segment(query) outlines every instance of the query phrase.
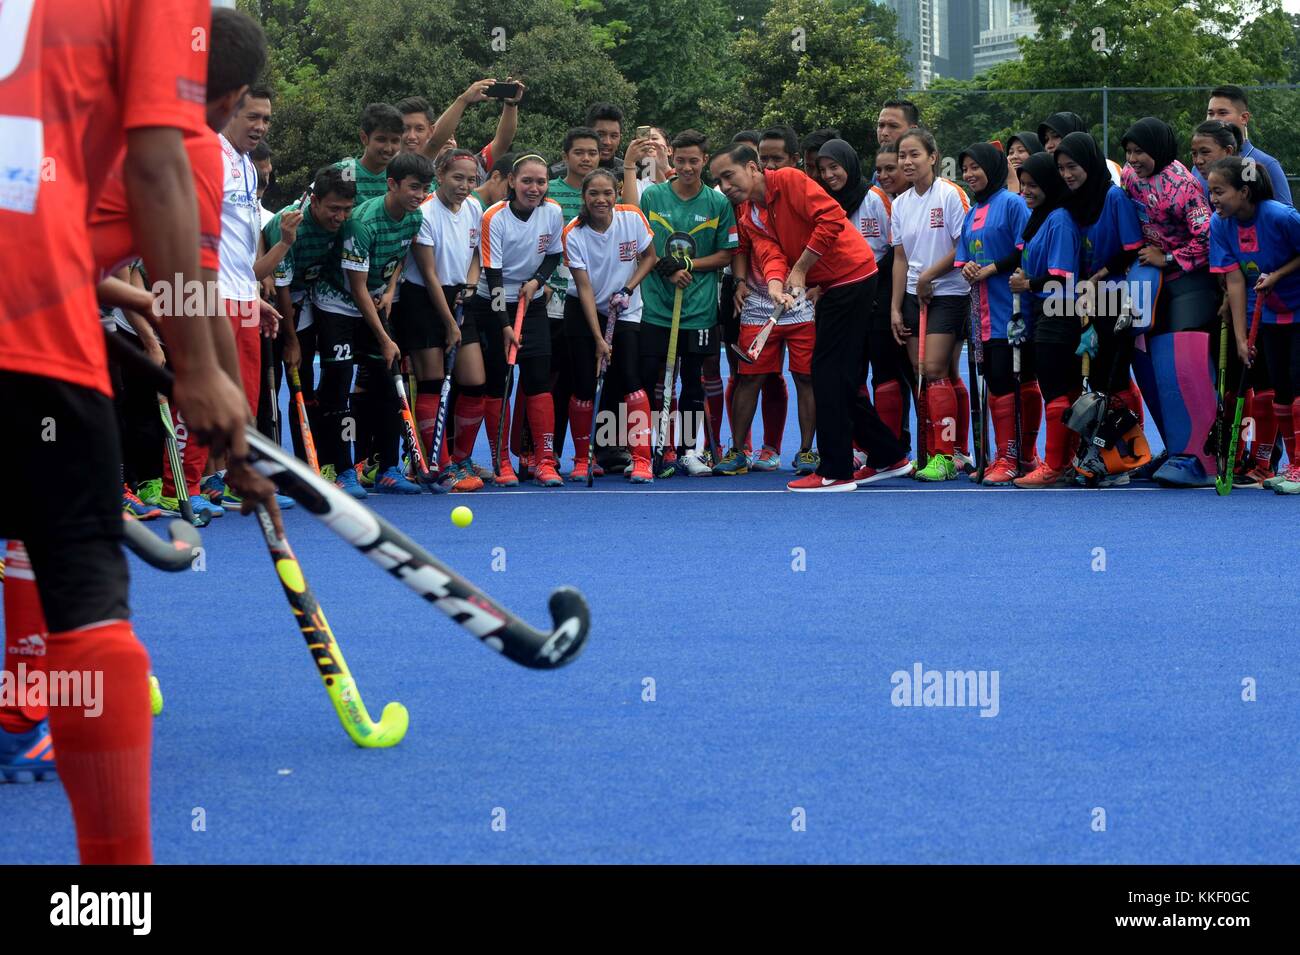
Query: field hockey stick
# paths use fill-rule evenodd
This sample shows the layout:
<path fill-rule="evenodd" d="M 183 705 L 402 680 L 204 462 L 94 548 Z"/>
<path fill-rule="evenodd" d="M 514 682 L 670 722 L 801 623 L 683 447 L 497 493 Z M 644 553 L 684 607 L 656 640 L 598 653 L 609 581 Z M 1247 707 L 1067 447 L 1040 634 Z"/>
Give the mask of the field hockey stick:
<path fill-rule="evenodd" d="M 246 429 L 250 463 L 262 474 L 275 482 L 280 492 L 290 496 L 377 565 L 458 623 L 485 644 L 518 664 L 535 669 L 554 669 L 571 661 L 583 648 L 590 629 L 590 613 L 585 598 L 573 587 L 560 587 L 552 593 L 548 604 L 555 628 L 549 632 L 534 629 L 413 541 L 386 520 L 324 479 L 250 427 Z M 173 379 L 170 372 L 155 365 L 133 346 L 117 342 L 109 335 L 110 347 L 124 364 L 131 363 L 158 388 L 170 393 Z"/>
<path fill-rule="evenodd" d="M 391 370 L 403 431 L 417 479 L 423 487 L 436 487 L 427 466 L 419 434 L 407 396 L 405 384 L 399 361 L 394 361 Z M 440 492 L 447 490 L 439 487 Z"/>
<path fill-rule="evenodd" d="M 983 361 L 982 336 L 982 323 L 980 317 L 981 283 L 971 284 L 969 325 L 970 331 L 967 345 L 968 375 L 970 382 L 972 440 L 976 461 L 976 482 L 982 484 L 984 477 L 988 456 L 981 398 L 981 378 L 980 371 Z"/>
<path fill-rule="evenodd" d="M 1014 436 L 1015 446 L 1014 451 L 1013 472 L 1016 477 L 1021 476 L 1021 462 L 1024 458 L 1023 439 L 1023 412 L 1021 390 L 1021 345 L 1017 342 L 1011 348 L 1012 355 L 1014 423 L 1015 432 Z M 1013 320 L 1021 317 L 1021 293 L 1013 293 Z"/>
<path fill-rule="evenodd" d="M 440 458 L 445 429 L 449 399 L 456 359 L 460 348 L 460 342 L 447 351 L 445 361 L 445 372 L 440 392 L 439 409 L 429 459 L 436 465 Z M 458 304 L 455 309 L 455 322 L 458 328 L 463 328 L 463 306 Z"/>
<path fill-rule="evenodd" d="M 592 416 L 588 439 L 588 459 L 587 488 L 594 487 L 594 441 L 596 426 L 596 418 L 599 411 L 609 359 L 603 357 L 599 364 L 592 409 Z M 604 331 L 604 341 L 612 350 L 612 341 L 618 316 L 622 310 L 611 305 L 608 309 L 606 325 Z"/>
<path fill-rule="evenodd" d="M 503 444 L 505 437 L 505 420 L 508 414 L 513 380 L 513 373 L 517 358 L 518 347 L 521 343 L 522 325 L 529 301 L 521 296 L 517 304 L 514 325 L 515 343 L 510 346 L 507 354 L 501 413 L 499 417 L 495 450 L 496 473 L 500 475 L 502 462 L 509 459 Z"/>
<path fill-rule="evenodd" d="M 773 312 L 755 338 L 748 349 L 744 350 L 740 349 L 737 343 L 732 343 L 730 347 L 735 356 L 744 364 L 752 364 L 759 358 L 772 331 L 777 325 L 784 311 L 785 307 L 783 303 L 776 303 Z"/>
<path fill-rule="evenodd" d="M 1221 318 L 1216 397 L 1217 403 L 1213 436 L 1216 460 L 1216 490 L 1222 483 L 1231 483 L 1230 474 L 1236 460 L 1229 461 L 1227 454 L 1226 429 L 1226 388 L 1229 324 L 1227 310 Z"/>
<path fill-rule="evenodd" d="M 201 545 L 201 539 L 195 527 L 182 520 L 172 520 L 168 525 L 169 540 L 165 541 L 148 530 L 133 515 L 124 513 L 124 542 L 130 550 L 152 567 L 167 572 L 175 572 L 187 569 L 192 565 L 193 559 Z"/>
<path fill-rule="evenodd" d="M 172 473 L 179 511 L 183 519 L 195 527 L 206 527 L 212 517 L 205 511 L 201 517 L 195 515 L 189 500 L 189 491 L 168 400 L 164 394 L 159 393 L 158 398 L 160 413 L 165 429 L 165 442 L 167 450 L 167 457 Z"/>
<path fill-rule="evenodd" d="M 281 443 L 282 437 L 279 417 L 278 400 L 278 391 L 276 384 L 274 353 L 273 345 L 270 338 L 261 335 L 262 364 L 264 371 L 272 434 L 270 435 L 277 444 Z"/>
<path fill-rule="evenodd" d="M 295 409 L 304 451 L 309 465 L 313 470 L 319 473 L 320 468 L 305 400 L 302 393 L 300 375 L 297 367 L 286 365 L 286 370 L 290 393 Z"/>
<path fill-rule="evenodd" d="M 1227 454 L 1228 460 L 1235 463 L 1245 402 L 1247 378 L 1251 364 L 1243 362 L 1237 385 L 1234 414 Z M 1261 318 L 1263 304 L 1262 300 L 1263 296 L 1257 293 L 1255 304 L 1248 333 L 1248 353 L 1255 345 Z M 1228 495 L 1232 488 L 1232 476 L 1230 471 L 1227 475 L 1216 475 L 1216 490 L 1219 495 L 1224 496 Z"/>
<path fill-rule="evenodd" d="M 385 706 L 378 724 L 371 718 L 323 611 L 311 589 L 293 552 L 285 538 L 277 534 L 272 519 L 264 506 L 256 507 L 256 516 L 269 553 L 286 597 L 308 647 L 331 702 L 346 733 L 357 746 L 365 748 L 382 748 L 394 746 L 404 738 L 409 724 L 409 713 L 400 702 L 390 702 Z"/>
<path fill-rule="evenodd" d="M 917 379 L 917 469 L 925 468 L 929 458 L 929 417 L 925 367 L 927 327 L 928 323 L 928 304 L 919 302 Z"/>
<path fill-rule="evenodd" d="M 662 467 L 669 424 L 670 412 L 677 373 L 677 348 L 684 289 L 675 285 L 673 310 L 669 334 L 668 350 L 665 362 L 665 372 L 661 410 L 657 432 L 653 462 L 653 472 L 657 475 Z M 665 254 L 675 259 L 680 268 L 690 271 L 692 258 L 696 247 L 694 239 L 688 233 L 674 232 L 665 241 Z"/>

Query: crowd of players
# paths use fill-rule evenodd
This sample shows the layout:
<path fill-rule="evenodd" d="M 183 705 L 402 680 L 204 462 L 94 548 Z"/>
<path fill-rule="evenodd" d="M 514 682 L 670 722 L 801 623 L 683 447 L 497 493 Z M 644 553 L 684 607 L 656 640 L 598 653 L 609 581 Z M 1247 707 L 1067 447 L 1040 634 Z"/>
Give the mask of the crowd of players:
<path fill-rule="evenodd" d="M 990 485 L 1122 484 L 1141 473 L 1169 486 L 1208 486 L 1215 478 L 1215 423 L 1244 369 L 1252 443 L 1232 464 L 1236 482 L 1300 494 L 1294 435 L 1300 420 L 1300 346 L 1291 321 L 1300 296 L 1300 223 L 1279 165 L 1250 142 L 1247 95 L 1237 87 L 1218 87 L 1191 138 L 1192 170 L 1179 161 L 1176 130 L 1150 117 L 1123 133 L 1124 168 L 1107 158 L 1081 117 L 1064 111 L 1002 142 L 972 143 L 955 157 L 962 184 L 942 175 L 940 148 L 910 101 L 884 102 L 869 164 L 831 128 L 802 137 L 786 126 L 740 132 L 716 147 L 697 131 L 641 126 L 627 145 L 622 110 L 599 102 L 565 135 L 556 160 L 513 147 L 524 84 L 478 80 L 439 115 L 419 95 L 362 109 L 356 157 L 326 157 L 299 197 L 274 213 L 261 203 L 272 174 L 273 91 L 255 86 L 266 64 L 265 37 L 249 17 L 196 0 L 163 0 L 166 16 L 139 0 L 104 0 L 93 17 L 73 17 L 74 0 L 35 0 L 29 22 L 4 24 L 18 66 L 0 77 L 0 125 L 15 172 L 0 187 L 0 256 L 28 263 L 0 299 L 0 384 L 13 414 L 2 427 L 26 466 L 4 470 L 6 664 L 104 672 L 111 719 L 92 721 L 69 709 L 0 705 L 0 776 L 47 773 L 58 759 L 85 861 L 148 861 L 149 661 L 128 624 L 121 510 L 141 520 L 180 511 L 182 498 L 205 521 L 234 508 L 293 506 L 249 467 L 242 431 L 249 418 L 273 431 L 284 369 L 300 374 L 314 443 L 289 419 L 294 450 L 318 449 L 321 474 L 351 495 L 422 493 L 418 459 L 426 455 L 438 490 L 457 492 L 619 475 L 634 483 L 780 469 L 792 378 L 799 436 L 791 491 L 843 491 L 897 476 L 941 483 L 967 473 Z M 155 384 L 107 360 L 99 319 L 176 375 L 174 421 L 184 474 L 167 468 Z M 1094 388 L 1133 425 L 1106 438 L 1108 455 L 1081 460 L 1076 401 Z M 501 104 L 495 138 L 477 152 L 459 147 L 454 134 L 465 111 L 489 100 Z M 1143 434 L 1148 410 L 1167 452 L 1152 461 Z M 916 459 L 908 429 L 912 399 L 922 401 Z M 412 397 L 414 434 L 403 434 L 402 393 Z M 969 388 L 958 367 L 964 350 L 978 358 Z M 193 49 L 192 29 L 210 30 L 209 47 Z M 483 431 L 490 460 L 472 458 Z M 566 437 L 575 455 L 561 475 Z"/>

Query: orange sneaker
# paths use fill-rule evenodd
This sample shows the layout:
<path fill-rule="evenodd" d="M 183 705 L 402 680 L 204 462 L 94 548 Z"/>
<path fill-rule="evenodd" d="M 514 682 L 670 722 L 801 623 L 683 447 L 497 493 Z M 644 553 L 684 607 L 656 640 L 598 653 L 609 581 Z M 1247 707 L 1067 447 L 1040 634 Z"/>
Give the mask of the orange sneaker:
<path fill-rule="evenodd" d="M 1015 465 L 1009 458 L 1000 457 L 986 469 L 983 482 L 983 486 L 1011 486 L 1017 475 L 1017 470 Z M 1030 468 L 1026 473 L 1032 472 L 1035 468 Z"/>
<path fill-rule="evenodd" d="M 554 461 L 547 458 L 537 462 L 533 480 L 537 485 L 545 487 L 563 487 L 563 480 L 556 469 Z"/>
<path fill-rule="evenodd" d="M 589 474 L 588 459 L 584 456 L 575 458 L 573 467 L 568 476 L 568 481 L 585 483 Z"/>
<path fill-rule="evenodd" d="M 1016 487 L 1030 489 L 1042 489 L 1062 486 L 1066 486 L 1066 471 L 1052 468 L 1044 463 L 1025 476 L 1014 480 L 1013 483 Z"/>
<path fill-rule="evenodd" d="M 501 461 L 499 466 L 494 476 L 494 484 L 499 487 L 517 487 L 519 484 L 519 479 L 513 468 L 508 457 Z"/>

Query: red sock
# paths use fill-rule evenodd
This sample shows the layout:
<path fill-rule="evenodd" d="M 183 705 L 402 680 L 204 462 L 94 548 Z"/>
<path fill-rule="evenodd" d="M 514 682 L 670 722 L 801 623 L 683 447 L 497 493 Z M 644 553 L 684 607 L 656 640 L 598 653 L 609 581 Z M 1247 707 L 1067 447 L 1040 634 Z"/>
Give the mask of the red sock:
<path fill-rule="evenodd" d="M 188 486 L 186 497 L 199 493 L 200 486 L 209 455 L 209 448 L 190 438 L 188 426 L 173 407 L 172 417 L 176 438 L 182 461 L 182 466 Z M 176 496 L 176 489 L 169 456 L 164 448 L 161 474 L 163 479 L 162 495 L 166 497 Z"/>
<path fill-rule="evenodd" d="M 439 413 L 441 393 L 440 388 L 430 393 L 420 390 L 417 395 L 414 412 L 422 446 L 426 456 L 432 448 Z M 435 462 L 428 462 L 432 467 Z"/>
<path fill-rule="evenodd" d="M 1296 439 L 1293 415 L 1294 402 L 1290 404 L 1274 404 L 1273 408 L 1278 434 L 1285 448 L 1287 459 L 1290 464 L 1296 464 Z"/>
<path fill-rule="evenodd" d="M 1274 410 L 1274 393 L 1272 389 L 1251 391 L 1248 401 L 1249 413 L 1254 423 L 1254 439 L 1252 447 L 1252 456 L 1256 462 L 1267 466 L 1271 465 L 1274 446 L 1278 436 L 1278 423 Z"/>
<path fill-rule="evenodd" d="M 928 382 L 926 386 L 932 441 L 931 449 L 933 453 L 952 456 L 955 449 L 957 410 L 956 395 L 951 381 L 945 378 Z"/>
<path fill-rule="evenodd" d="M 761 387 L 761 410 L 763 425 L 764 445 L 772 448 L 779 453 L 782 447 L 782 441 L 787 419 L 789 399 L 788 387 L 784 375 L 773 374 L 768 376 Z"/>
<path fill-rule="evenodd" d="M 724 387 L 720 375 L 711 378 L 706 372 L 703 378 L 704 391 L 711 424 L 712 438 L 715 446 L 721 448 L 721 433 L 724 410 Z"/>
<path fill-rule="evenodd" d="M 901 438 L 903 425 L 904 407 L 901 383 L 897 380 L 889 380 L 876 386 L 874 390 L 874 401 L 878 414 L 896 438 Z"/>
<path fill-rule="evenodd" d="M 1127 385 L 1122 391 L 1118 392 L 1117 397 L 1138 417 L 1139 425 L 1145 425 L 1145 416 L 1142 395 L 1135 382 L 1130 378 Z"/>
<path fill-rule="evenodd" d="M 48 634 L 36 584 L 27 553 L 21 541 L 9 540 L 6 547 L 3 598 L 5 625 L 4 640 L 0 647 L 4 654 L 3 668 L 12 681 L 11 686 L 23 685 L 18 668 L 22 663 L 26 675 L 46 671 Z M 0 706 L 0 729 L 13 733 L 26 732 L 48 715 L 48 706 L 14 706 Z"/>
<path fill-rule="evenodd" d="M 1043 417 L 1043 398 L 1037 381 L 1021 383 L 1022 433 L 1023 445 L 1020 451 L 1021 462 L 1028 463 L 1035 461 L 1038 437 Z"/>
<path fill-rule="evenodd" d="M 965 455 L 969 452 L 968 438 L 970 430 L 971 418 L 970 396 L 966 383 L 959 377 L 952 380 L 952 386 L 956 399 L 956 415 L 957 431 L 955 441 L 955 447 Z"/>
<path fill-rule="evenodd" d="M 1295 458 L 1298 442 L 1300 439 L 1300 397 L 1296 397 L 1293 401 L 1290 407 L 1291 413 L 1292 429 L 1291 436 L 1292 443 L 1287 446 L 1289 463 L 1293 465 L 1300 464 Z"/>
<path fill-rule="evenodd" d="M 150 839 L 150 762 L 152 719 L 148 683 L 149 657 L 126 621 L 110 621 L 74 631 L 51 634 L 48 647 L 49 669 L 66 673 L 92 673 L 100 684 L 96 704 L 102 711 L 82 705 L 58 705 L 50 708 L 50 728 L 57 756 L 58 774 L 73 809 L 82 864 L 148 864 L 152 862 Z"/>
<path fill-rule="evenodd" d="M 556 463 L 554 448 L 554 399 L 548 391 L 539 394 L 527 396 L 525 400 L 529 427 L 532 438 L 536 465 L 548 461 L 553 467 Z"/>
<path fill-rule="evenodd" d="M 990 395 L 989 401 L 991 418 L 997 442 L 997 451 L 993 458 L 1004 458 L 1014 463 L 1016 451 L 1015 418 L 1015 397 L 1012 393 L 1003 395 Z"/>
<path fill-rule="evenodd" d="M 461 461 L 471 456 L 480 426 L 484 418 L 484 410 L 485 398 L 481 395 L 467 395 L 462 392 L 454 403 L 455 413 L 455 460 Z M 494 433 L 491 440 L 495 439 Z"/>
<path fill-rule="evenodd" d="M 594 408 L 592 400 L 581 400 L 571 396 L 569 400 L 568 411 L 569 426 L 575 448 L 575 462 L 580 462 L 585 465 L 589 455 L 589 448 L 592 429 Z"/>
<path fill-rule="evenodd" d="M 498 446 L 498 436 L 502 429 L 501 420 L 503 413 L 505 417 L 504 431 L 508 435 L 510 427 L 509 418 L 509 407 L 503 398 L 484 396 L 483 401 L 484 412 L 483 421 L 490 447 L 491 458 L 494 469 L 499 472 L 500 466 L 498 459 L 503 449 Z"/>
<path fill-rule="evenodd" d="M 1071 460 L 1074 441 L 1077 436 L 1064 422 L 1064 417 L 1073 403 L 1074 397 L 1064 396 L 1054 399 L 1046 405 L 1047 435 L 1046 442 L 1045 463 L 1055 470 L 1063 470 Z"/>
<path fill-rule="evenodd" d="M 629 450 L 635 458 L 649 459 L 651 451 L 653 428 L 652 414 L 648 398 L 644 390 L 640 390 L 625 395 L 624 400 L 627 411 L 627 429 Z"/>

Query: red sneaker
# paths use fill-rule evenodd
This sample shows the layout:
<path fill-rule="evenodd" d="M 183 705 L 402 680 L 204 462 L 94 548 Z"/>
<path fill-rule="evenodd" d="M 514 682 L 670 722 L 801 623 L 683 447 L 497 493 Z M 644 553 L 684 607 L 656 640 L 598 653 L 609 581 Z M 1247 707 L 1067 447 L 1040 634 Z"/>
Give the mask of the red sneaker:
<path fill-rule="evenodd" d="M 1000 457 L 986 469 L 983 482 L 983 486 L 1011 486 L 1017 475 L 1016 466 L 1009 458 Z"/>
<path fill-rule="evenodd" d="M 547 459 L 543 459 L 537 463 L 534 475 L 534 483 L 544 487 L 563 487 L 563 480 L 556 469 L 554 461 Z"/>
<path fill-rule="evenodd" d="M 1014 480 L 1013 485 L 1020 488 L 1035 489 L 1041 489 L 1062 486 L 1066 484 L 1065 478 L 1066 474 L 1064 470 L 1053 469 L 1044 463 L 1025 476 Z"/>
<path fill-rule="evenodd" d="M 568 481 L 585 483 L 589 473 L 587 457 L 579 457 L 574 459 L 574 464 L 572 469 L 568 476 Z"/>
<path fill-rule="evenodd" d="M 857 483 L 853 480 L 841 480 L 824 478 L 814 473 L 791 481 L 787 485 L 788 490 L 799 492 L 828 492 L 851 491 L 857 489 Z"/>
<path fill-rule="evenodd" d="M 497 487 L 517 487 L 519 484 L 519 479 L 512 466 L 508 458 L 501 462 L 497 471 L 494 476 L 494 482 Z"/>
<path fill-rule="evenodd" d="M 854 471 L 854 482 L 860 486 L 878 482 L 895 477 L 908 477 L 914 469 L 912 461 L 905 457 L 888 468 L 879 470 L 866 465 Z"/>

